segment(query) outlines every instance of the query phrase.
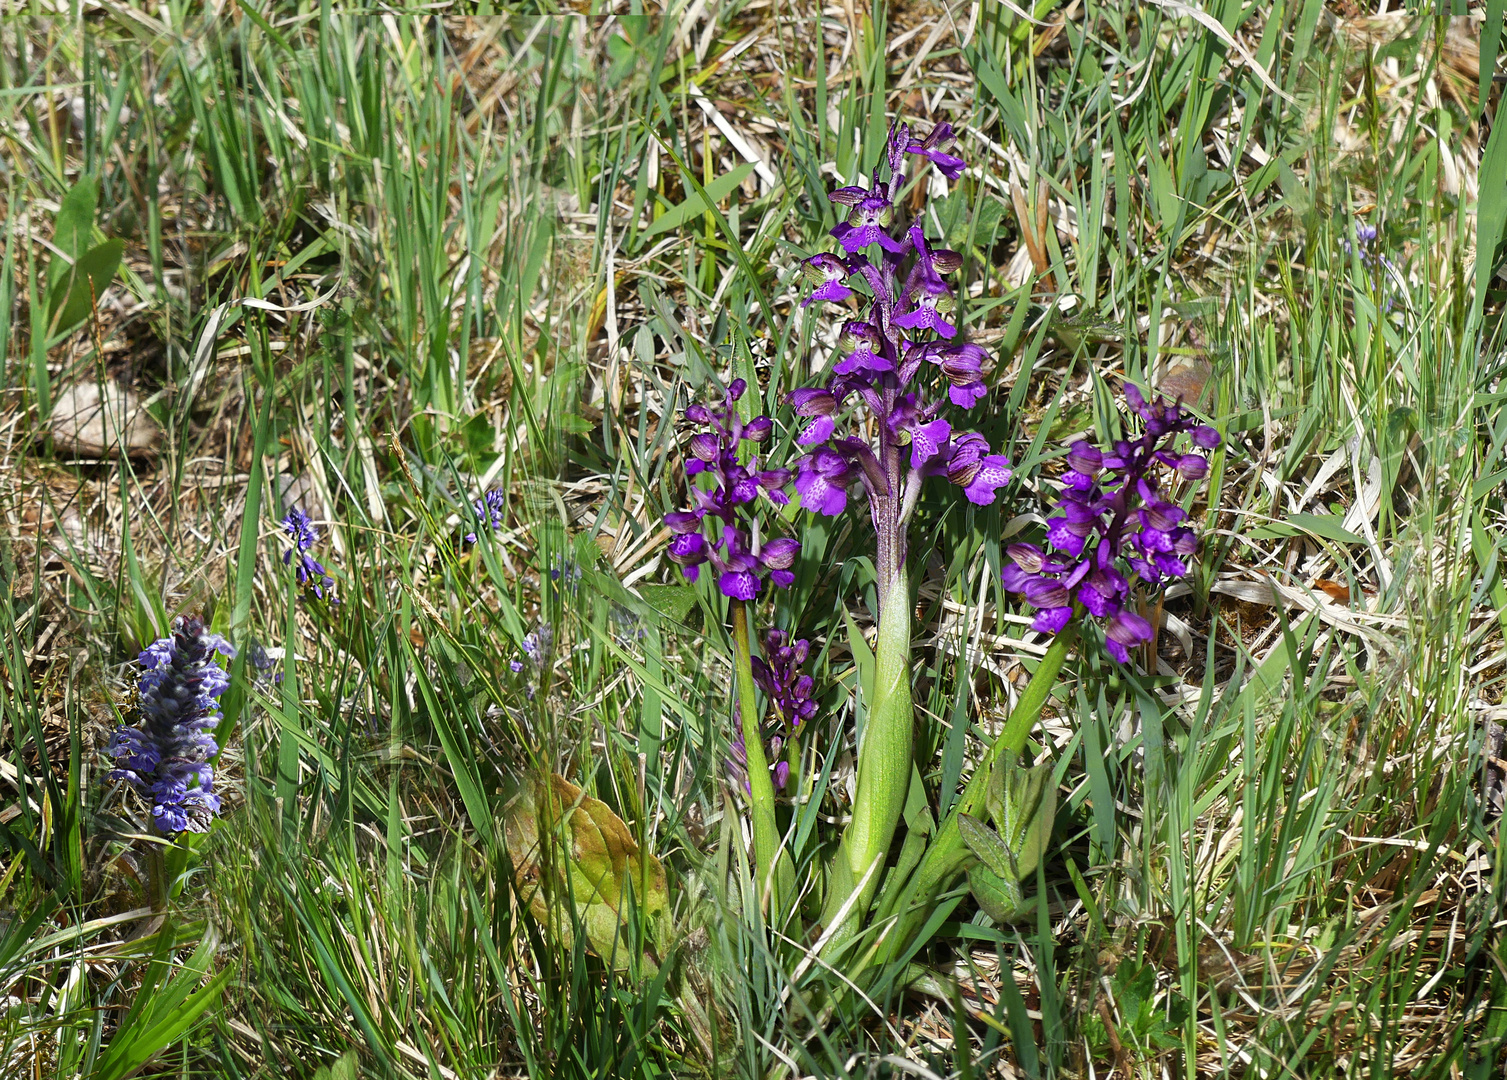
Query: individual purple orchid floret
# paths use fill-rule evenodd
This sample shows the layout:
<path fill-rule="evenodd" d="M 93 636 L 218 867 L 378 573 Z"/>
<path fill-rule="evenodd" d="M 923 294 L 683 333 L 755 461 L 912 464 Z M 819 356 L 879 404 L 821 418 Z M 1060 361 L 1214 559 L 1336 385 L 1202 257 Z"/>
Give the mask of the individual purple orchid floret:
<path fill-rule="evenodd" d="M 948 180 L 957 180 L 966 166 L 966 161 L 947 152 L 952 148 L 956 141 L 951 123 L 942 122 L 936 125 L 925 139 L 919 142 L 910 142 L 905 152 L 923 156 L 932 162 Z"/>
<path fill-rule="evenodd" d="M 1133 583 L 1139 581 L 1147 593 L 1190 572 L 1189 559 L 1197 552 L 1198 541 L 1184 510 L 1169 499 L 1163 485 L 1201 480 L 1208 472 L 1208 460 L 1196 451 L 1174 452 L 1173 443 L 1185 434 L 1196 448 L 1207 451 L 1219 446 L 1220 434 L 1182 409 L 1181 402 L 1159 397 L 1148 402 L 1137 386 L 1125 384 L 1125 399 L 1140 419 L 1143 433 L 1137 440 L 1117 440 L 1107 452 L 1081 440 L 1069 447 L 1058 505 L 1046 525 L 1047 550 L 1029 543 L 1015 543 L 1006 550 L 1012 561 L 1001 574 L 1006 590 L 1020 593 L 1038 612 L 1031 628 L 1044 633 L 1058 634 L 1071 621 L 1076 605 L 1105 624 L 1106 648 L 1118 662 L 1129 663 L 1129 650 L 1153 640 L 1153 627 L 1130 607 Z"/>
<path fill-rule="evenodd" d="M 805 261 L 803 268 L 808 278 L 816 286 L 810 296 L 802 301 L 801 306 L 805 307 L 818 300 L 840 302 L 854 295 L 854 291 L 843 283 L 851 272 L 846 262 L 839 256 L 829 253 L 821 253 Z"/>
<path fill-rule="evenodd" d="M 216 653 L 231 658 L 236 650 L 222 637 L 208 632 L 201 618 L 185 616 L 174 621 L 171 636 L 152 643 L 137 659 L 142 671 L 138 681 L 141 720 L 137 726 L 122 726 L 113 733 L 108 750 L 119 766 L 109 778 L 128 782 L 151 801 L 154 824 L 161 833 L 206 832 L 222 804 L 213 789 L 213 770 L 208 761 L 220 751 L 212 733 L 222 717 L 218 700 L 230 684 L 227 672 L 215 662 Z"/>
<path fill-rule="evenodd" d="M 846 510 L 850 485 L 862 483 L 878 536 L 882 578 L 895 577 L 905 557 L 905 531 L 925 477 L 940 476 L 961 487 L 971 503 L 988 505 L 1012 475 L 1007 457 L 993 453 L 982 435 L 957 428 L 941 411 L 947 404 L 966 409 L 977 405 L 988 393 L 982 379 L 984 348 L 954 340 L 959 332 L 950 318 L 956 299 L 944 276 L 962 267 L 960 254 L 930 245 L 921 226 L 897 221 L 896 197 L 904 186 L 907 155 L 920 155 L 955 180 L 966 163 L 948 152 L 956 141 L 950 125 L 940 124 L 923 140 L 914 140 L 903 124 L 891 130 L 885 160 L 867 188 L 842 187 L 828 197 L 850 209 L 845 221 L 831 231 L 845 253 L 814 256 L 804 267 L 817 286 L 810 299 L 848 300 L 855 290 L 837 285 L 842 274 L 862 282 L 870 298 L 867 313 L 844 323 L 838 341 L 838 356 L 826 385 L 795 390 L 786 399 L 806 422 L 796 441 L 812 449 L 797 462 L 795 486 L 805 508 L 830 517 Z M 838 423 L 856 414 L 871 438 L 839 437 Z M 875 243 L 881 249 L 875 262 L 866 253 Z"/>
<path fill-rule="evenodd" d="M 330 602 L 335 602 L 334 582 L 322 564 L 308 552 L 319 540 L 318 530 L 306 513 L 300 508 L 295 506 L 290 510 L 281 523 L 294 546 L 284 553 L 283 560 L 286 565 L 290 565 L 295 554 L 299 557 L 295 571 L 297 583 L 300 587 L 310 587 L 318 599 L 325 599 L 328 590 Z"/>
<path fill-rule="evenodd" d="M 800 542 L 785 537 L 761 541 L 749 507 L 760 495 L 779 506 L 789 503 L 783 489 L 791 478 L 788 469 L 759 470 L 756 456 L 744 463 L 738 460 L 742 442 L 759 444 L 769 437 L 774 423 L 765 415 L 743 423 L 735 404 L 748 387 L 742 378 L 731 383 L 719 410 L 695 403 L 686 410 L 686 419 L 710 429 L 696 433 L 689 441 L 688 477 L 705 475 L 713 480 L 712 488 L 690 487 L 694 508 L 665 515 L 664 522 L 674 534 L 667 551 L 689 581 L 698 580 L 701 564 L 710 564 L 717 576 L 717 586 L 729 598 L 746 601 L 756 598 L 765 578 L 780 588 L 790 587 L 794 580 L 793 567 Z"/>

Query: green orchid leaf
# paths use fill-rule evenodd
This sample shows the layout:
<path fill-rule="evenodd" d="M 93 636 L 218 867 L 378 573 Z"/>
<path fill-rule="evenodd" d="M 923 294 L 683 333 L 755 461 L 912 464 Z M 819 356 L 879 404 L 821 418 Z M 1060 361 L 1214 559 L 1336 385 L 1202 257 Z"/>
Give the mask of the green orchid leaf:
<path fill-rule="evenodd" d="M 69 329 L 86 319 L 93 311 L 96 303 L 113 279 L 121 261 L 123 249 L 123 239 L 110 239 L 88 250 L 58 277 L 49 297 L 49 323 L 54 333 Z"/>
<path fill-rule="evenodd" d="M 1007 753 L 1001 757 L 991 778 L 988 803 L 1001 837 L 1016 861 L 1016 873 L 1022 878 L 1033 873 L 1050 841 L 1055 813 L 1056 790 L 1051 783 L 1053 767 L 1050 762 L 1028 769 L 1022 769 L 1016 756 Z"/>
<path fill-rule="evenodd" d="M 981 863 L 969 869 L 968 878 L 971 892 L 980 909 L 996 922 L 1001 924 L 1017 922 L 1028 916 L 1034 908 L 1035 898 L 1028 900 L 1024 897 L 1018 883 L 1008 877 L 997 874 Z"/>
<path fill-rule="evenodd" d="M 1018 883 L 1018 876 L 1013 865 L 1015 861 L 1008 847 L 998 834 L 968 814 L 958 814 L 959 830 L 965 843 L 975 856 L 996 875 Z"/>
<path fill-rule="evenodd" d="M 669 621 L 675 623 L 685 623 L 696 604 L 697 592 L 693 586 L 681 584 L 660 584 L 650 583 L 637 585 L 637 589 L 646 604 Z"/>
<path fill-rule="evenodd" d="M 54 220 L 53 246 L 75 262 L 88 250 L 98 201 L 98 182 L 93 176 L 82 176 L 63 196 Z M 71 269 L 69 262 L 55 258 L 49 268 L 49 280 L 54 283 Z"/>

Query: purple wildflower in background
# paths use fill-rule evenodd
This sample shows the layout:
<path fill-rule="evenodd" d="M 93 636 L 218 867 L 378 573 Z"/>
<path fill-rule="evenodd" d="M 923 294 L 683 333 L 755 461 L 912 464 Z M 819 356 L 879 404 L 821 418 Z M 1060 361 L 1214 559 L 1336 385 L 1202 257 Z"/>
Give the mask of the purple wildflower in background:
<path fill-rule="evenodd" d="M 542 668 L 548 664 L 553 652 L 553 637 L 551 627 L 542 624 L 534 631 L 524 636 L 521 643 L 524 654 L 536 668 Z"/>
<path fill-rule="evenodd" d="M 1208 474 L 1208 461 L 1201 453 L 1173 451 L 1176 436 L 1187 434 L 1198 449 L 1209 450 L 1220 445 L 1220 434 L 1165 397 L 1148 402 L 1136 386 L 1124 385 L 1125 398 L 1142 422 L 1143 434 L 1138 440 L 1119 440 L 1106 452 L 1083 440 L 1070 446 L 1058 505 L 1047 523 L 1048 551 L 1029 543 L 1012 544 L 1007 550 L 1012 562 L 1001 574 L 1006 589 L 1021 594 L 1038 611 L 1032 629 L 1054 635 L 1067 626 L 1077 605 L 1105 624 L 1106 646 L 1117 662 L 1129 663 L 1129 649 L 1153 640 L 1151 623 L 1129 607 L 1133 580 L 1139 580 L 1150 592 L 1189 572 L 1189 560 L 1198 550 L 1198 540 L 1183 510 L 1167 497 L 1162 483 L 1196 482 Z"/>
<path fill-rule="evenodd" d="M 752 662 L 755 681 L 768 697 L 785 727 L 793 734 L 798 733 L 802 724 L 814 716 L 817 706 L 812 697 L 814 683 L 811 676 L 804 674 L 803 669 L 809 655 L 809 642 L 803 639 L 792 641 L 784 631 L 768 630 L 763 639 L 763 657 L 754 657 Z"/>
<path fill-rule="evenodd" d="M 301 587 L 311 586 L 317 598 L 325 599 L 325 591 L 329 589 L 329 600 L 334 601 L 334 582 L 325 569 L 308 551 L 320 540 L 318 530 L 305 512 L 300 507 L 293 507 L 281 523 L 294 546 L 284 553 L 284 564 L 290 565 L 295 554 L 299 557 L 295 570 L 297 583 Z"/>
<path fill-rule="evenodd" d="M 244 649 L 253 682 L 264 688 L 279 684 L 283 681 L 284 674 L 277 661 L 282 657 L 282 649 L 277 650 L 279 655 L 275 658 L 258 639 L 252 638 L 245 644 Z"/>
<path fill-rule="evenodd" d="M 509 661 L 509 668 L 515 675 L 528 671 L 531 676 L 525 687 L 527 699 L 532 700 L 538 689 L 538 676 L 549 667 L 553 659 L 553 632 L 549 625 L 541 623 L 532 631 L 524 636 L 521 642 L 521 660 L 517 655 Z"/>
<path fill-rule="evenodd" d="M 494 488 L 487 491 L 482 498 L 475 500 L 472 505 L 472 510 L 476 529 L 494 532 L 502 528 L 505 520 L 506 496 L 503 490 Z M 479 533 L 473 531 L 465 534 L 465 543 L 475 543 Z"/>
<path fill-rule="evenodd" d="M 770 435 L 774 423 L 765 415 L 743 423 L 734 404 L 748 387 L 741 378 L 730 384 L 720 410 L 693 403 L 685 412 L 686 419 L 709 430 L 700 431 L 690 439 L 686 476 L 706 475 L 714 482 L 711 488 L 690 487 L 694 508 L 665 515 L 664 522 L 675 533 L 667 552 L 689 581 L 698 580 L 701 564 L 710 564 L 717 575 L 717 586 L 728 598 L 750 601 L 760 592 L 764 577 L 783 589 L 794 582 L 792 570 L 800 542 L 790 538 L 774 538 L 760 542 L 756 522 L 748 522 L 749 508 L 761 493 L 774 504 L 783 505 L 789 501 L 783 490 L 791 475 L 784 469 L 759 470 L 757 457 L 751 457 L 746 464 L 739 461 L 740 443 L 760 444 Z"/>
<path fill-rule="evenodd" d="M 161 833 L 205 832 L 222 805 L 213 790 L 213 771 L 208 762 L 220 750 L 211 733 L 222 718 L 218 699 L 230 685 L 228 673 L 214 662 L 215 655 L 234 656 L 234 648 L 220 635 L 208 633 L 202 619 L 184 616 L 174 621 L 172 636 L 156 641 L 140 654 L 139 694 L 141 719 L 139 725 L 117 728 L 108 747 L 119 766 L 109 777 L 127 781 L 152 802 L 153 821 Z"/>
<path fill-rule="evenodd" d="M 1368 223 L 1357 222 L 1355 226 L 1356 245 L 1361 252 L 1363 259 L 1374 258 L 1375 253 L 1371 251 L 1371 247 L 1377 239 L 1378 233 L 1377 227 Z M 1348 238 L 1343 238 L 1342 243 L 1348 253 L 1352 249 Z"/>
<path fill-rule="evenodd" d="M 915 140 L 903 124 L 891 130 L 884 166 L 874 171 L 871 186 L 838 188 L 828 198 L 849 209 L 845 219 L 832 232 L 844 254 L 818 254 L 805 262 L 806 275 L 820 284 L 810 299 L 844 300 L 855 292 L 842 278 L 867 291 L 868 313 L 844 324 L 839 339 L 839 357 L 825 386 L 796 389 L 787 399 L 806 424 L 796 441 L 813 449 L 797 463 L 796 489 L 808 510 L 831 517 L 846 509 L 849 487 L 856 482 L 863 486 L 878 539 L 880 581 L 898 580 L 905 559 L 906 529 L 926 477 L 946 477 L 975 505 L 988 505 L 1011 476 L 1010 462 L 977 433 L 954 430 L 944 407 L 972 408 L 987 394 L 982 379 L 984 348 L 960 341 L 951 315 L 956 300 L 944 277 L 962 267 L 960 254 L 929 245 L 921 225 L 896 222 L 897 201 L 904 184 L 907 155 L 921 156 L 954 180 L 967 163 L 949 152 L 955 141 L 950 125 L 940 123 L 925 139 Z M 854 430 L 871 430 L 870 438 L 838 436 L 838 423 L 851 417 Z"/>
<path fill-rule="evenodd" d="M 786 740 L 800 735 L 803 724 L 814 716 L 818 705 L 813 698 L 814 680 L 802 670 L 809 655 L 809 642 L 803 639 L 793 641 L 781 630 L 769 630 L 762 639 L 764 656 L 752 658 L 754 681 L 765 693 L 774 708 L 779 721 L 778 729 L 771 739 L 771 757 L 777 759 L 773 772 L 774 788 L 783 790 L 789 779 L 789 762 L 780 758 Z"/>
<path fill-rule="evenodd" d="M 552 565 L 549 571 L 549 578 L 552 583 L 559 585 L 570 591 L 574 592 L 580 583 L 582 572 L 579 566 L 573 558 L 567 555 L 556 555 L 552 561 Z"/>
<path fill-rule="evenodd" d="M 1378 226 L 1356 220 L 1354 225 L 1355 241 L 1353 246 L 1348 236 L 1341 237 L 1340 244 L 1346 254 L 1358 254 L 1362 267 L 1389 283 L 1385 290 L 1384 305 L 1388 312 L 1393 308 L 1399 284 L 1405 282 L 1401 272 L 1394 262 L 1385 254 Z"/>

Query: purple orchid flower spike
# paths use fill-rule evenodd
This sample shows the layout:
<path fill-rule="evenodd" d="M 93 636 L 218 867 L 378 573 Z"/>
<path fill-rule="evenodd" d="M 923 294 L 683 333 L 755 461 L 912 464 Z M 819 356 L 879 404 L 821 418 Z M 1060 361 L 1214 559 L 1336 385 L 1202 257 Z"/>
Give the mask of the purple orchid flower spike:
<path fill-rule="evenodd" d="M 880 573 L 897 575 L 905 554 L 905 529 L 926 476 L 942 476 L 963 489 L 970 502 L 986 506 L 1011 476 L 1009 462 L 976 433 L 958 430 L 941 412 L 946 404 L 965 409 L 975 407 L 988 393 L 981 377 L 986 351 L 976 345 L 954 341 L 959 331 L 949 319 L 956 300 L 944 277 L 962 267 L 960 254 L 930 245 L 920 224 L 897 225 L 895 199 L 905 180 L 903 171 L 908 154 L 922 156 L 953 180 L 966 163 L 948 152 L 956 140 L 950 125 L 942 124 L 920 141 L 900 124 L 892 129 L 883 166 L 874 174 L 871 186 L 840 188 L 829 198 L 851 208 L 847 220 L 831 231 L 845 254 L 823 254 L 806 261 L 806 271 L 818 285 L 810 297 L 846 300 L 856 291 L 839 283 L 839 273 L 863 282 L 871 296 L 867 315 L 846 321 L 839 336 L 837 360 L 827 385 L 796 390 L 786 399 L 807 422 L 796 441 L 813 449 L 796 464 L 796 488 L 806 508 L 830 517 L 846 510 L 849 485 L 860 481 L 867 496 L 885 566 Z M 854 410 L 874 417 L 877 441 L 838 437 L 838 424 Z M 938 371 L 947 396 L 934 398 L 921 375 Z M 878 243 L 884 256 L 875 264 L 863 252 Z"/>
<path fill-rule="evenodd" d="M 954 179 L 965 164 L 947 151 L 954 144 L 951 129 L 940 127 L 918 142 L 899 124 L 892 128 L 884 159 L 868 187 L 840 188 L 830 199 L 850 208 L 846 220 L 831 231 L 843 252 L 822 258 L 819 291 L 831 289 L 839 263 L 868 298 L 867 311 L 844 323 L 827 383 L 793 392 L 787 400 L 807 422 L 796 440 L 809 450 L 796 464 L 795 486 L 805 509 L 828 517 L 843 513 L 855 485 L 863 491 L 874 530 L 878 621 L 874 685 L 867 709 L 850 825 L 844 832 L 822 921 L 841 920 L 828 939 L 832 955 L 840 955 L 871 900 L 905 800 L 911 768 L 914 715 L 910 681 L 911 597 L 905 565 L 909 525 L 926 478 L 944 477 L 977 506 L 992 503 L 1011 476 L 1010 462 L 979 433 L 962 429 L 948 410 L 973 408 L 987 395 L 982 378 L 984 349 L 958 341 L 954 289 L 945 279 L 963 265 L 960 254 L 931 246 L 919 221 L 904 222 L 899 199 L 911 154 L 924 158 Z"/>
<path fill-rule="evenodd" d="M 816 713 L 817 704 L 813 697 L 814 680 L 803 671 L 810 650 L 809 641 L 802 639 L 793 641 L 781 630 L 768 630 L 763 637 L 763 657 L 754 657 L 751 662 L 754 681 L 764 692 L 774 708 L 779 729 L 770 737 L 770 757 L 776 760 L 772 773 L 774 790 L 784 790 L 789 781 L 790 763 L 779 758 L 788 740 L 798 737 Z M 734 754 L 741 750 L 746 753 L 746 746 L 737 744 Z"/>
<path fill-rule="evenodd" d="M 1183 435 L 1199 450 L 1208 451 L 1220 445 L 1220 434 L 1185 411 L 1179 401 L 1161 398 L 1149 401 L 1133 383 L 1124 385 L 1125 399 L 1141 422 L 1143 433 L 1137 440 L 1117 440 L 1107 452 L 1083 440 L 1069 447 L 1058 504 L 1047 522 L 1047 549 L 1023 542 L 1006 549 L 1011 559 L 1001 576 L 1007 590 L 1021 594 L 1038 611 L 1032 629 L 1055 635 L 1073 618 L 1074 604 L 1104 624 L 1107 651 L 1120 663 L 1129 663 L 1130 650 L 1153 640 L 1153 626 L 1132 608 L 1132 591 L 1137 581 L 1147 594 L 1188 573 L 1199 543 L 1184 510 L 1169 498 L 1171 484 L 1200 481 L 1208 472 L 1208 459 L 1196 451 L 1174 452 L 1173 443 Z"/>
<path fill-rule="evenodd" d="M 756 456 L 743 463 L 738 458 L 744 442 L 757 445 L 768 438 L 774 426 L 768 416 L 758 416 L 744 424 L 735 405 L 748 387 L 740 378 L 727 389 L 722 406 L 715 410 L 695 403 L 686 410 L 686 419 L 708 428 L 690 437 L 686 476 L 706 475 L 713 480 L 712 488 L 692 487 L 693 509 L 668 513 L 663 520 L 674 534 L 667 551 L 689 581 L 697 581 L 703 564 L 712 566 L 719 589 L 730 598 L 748 601 L 758 596 L 765 578 L 780 588 L 794 583 L 793 565 L 800 546 L 797 540 L 776 537 L 762 542 L 749 511 L 760 495 L 779 506 L 789 503 L 783 489 L 791 478 L 788 469 L 759 469 Z"/>

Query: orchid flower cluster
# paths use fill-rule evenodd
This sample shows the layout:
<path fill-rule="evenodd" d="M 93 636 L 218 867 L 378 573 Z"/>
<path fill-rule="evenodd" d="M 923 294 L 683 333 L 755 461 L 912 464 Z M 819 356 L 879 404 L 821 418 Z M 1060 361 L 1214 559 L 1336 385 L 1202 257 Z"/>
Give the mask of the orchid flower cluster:
<path fill-rule="evenodd" d="M 301 508 L 294 506 L 280 523 L 294 546 L 285 552 L 283 558 L 285 565 L 290 565 L 296 553 L 299 562 L 295 568 L 297 584 L 301 587 L 311 588 L 317 598 L 325 599 L 327 589 L 331 603 L 337 602 L 334 590 L 334 582 L 323 565 L 308 552 L 319 540 L 319 531 L 307 514 Z"/>
<path fill-rule="evenodd" d="M 914 712 L 911 691 L 911 597 L 906 569 L 907 531 L 926 477 L 943 476 L 976 505 L 989 505 L 1013 474 L 1009 461 L 976 432 L 955 429 L 944 408 L 974 408 L 988 394 L 982 378 L 985 349 L 960 340 L 952 319 L 956 296 L 944 277 L 962 268 L 962 255 L 930 244 L 919 221 L 908 224 L 900 215 L 910 154 L 929 160 L 950 180 L 960 176 L 966 162 L 950 153 L 955 141 L 950 125 L 940 124 L 924 139 L 915 140 L 903 124 L 891 128 L 884 156 L 868 187 L 850 186 L 833 191 L 828 198 L 847 209 L 846 217 L 831 232 L 841 251 L 815 255 L 806 261 L 804 271 L 816 286 L 810 298 L 844 303 L 859 295 L 867 311 L 843 324 L 838 341 L 840 354 L 825 385 L 795 390 L 787 400 L 807 422 L 796 442 L 813 448 L 797 464 L 795 486 L 805 509 L 832 517 L 843 512 L 855 480 L 865 491 L 874 534 L 878 625 L 873 682 L 859 753 L 851 819 L 832 867 L 822 922 L 842 922 L 828 932 L 828 947 L 834 955 L 854 939 L 875 892 L 906 798 L 912 766 Z M 940 372 L 945 397 L 928 386 L 931 372 Z"/>
<path fill-rule="evenodd" d="M 161 833 L 206 832 L 222 805 L 213 788 L 213 770 L 209 762 L 220 751 L 212 733 L 222 718 L 218 699 L 229 686 L 229 674 L 214 661 L 217 654 L 233 658 L 235 650 L 223 637 L 208 632 L 201 618 L 181 617 L 174 621 L 171 636 L 155 641 L 140 654 L 138 662 L 142 670 L 138 683 L 141 720 L 138 726 L 122 726 L 113 733 L 108 749 L 120 767 L 111 773 L 111 780 L 125 780 L 151 801 L 154 825 Z"/>
<path fill-rule="evenodd" d="M 1105 623 L 1106 648 L 1119 663 L 1128 663 L 1130 649 L 1153 640 L 1152 624 L 1130 607 L 1133 581 L 1140 581 L 1148 591 L 1189 573 L 1188 559 L 1197 551 L 1198 541 L 1184 510 L 1167 498 L 1161 477 L 1196 483 L 1208 474 L 1208 459 L 1198 452 L 1173 452 L 1174 439 L 1185 433 L 1200 450 L 1219 446 L 1220 434 L 1187 413 L 1178 402 L 1158 397 L 1149 402 L 1134 384 L 1124 385 L 1125 398 L 1142 422 L 1143 434 L 1135 440 L 1118 440 L 1106 452 L 1081 439 L 1070 447 L 1056 514 L 1047 519 L 1047 550 L 1029 543 L 1015 543 L 1006 550 L 1012 561 L 1001 574 L 1006 589 L 1019 593 L 1039 611 L 1031 627 L 1037 631 L 1056 635 L 1070 622 L 1076 606 Z"/>
<path fill-rule="evenodd" d="M 961 340 L 949 276 L 962 268 L 962 255 L 930 243 L 918 218 L 906 221 L 907 166 L 918 156 L 955 181 L 964 170 L 951 127 L 941 123 L 922 140 L 898 123 L 890 131 L 882 161 L 866 185 L 839 188 L 828 197 L 846 211 L 831 233 L 837 248 L 808 258 L 802 268 L 814 286 L 803 306 L 819 300 L 848 305 L 835 356 L 821 383 L 794 390 L 785 399 L 801 422 L 795 442 L 805 449 L 791 469 L 763 468 L 749 450 L 771 436 L 772 421 L 734 408 L 748 386 L 736 380 L 717 409 L 693 404 L 685 417 L 702 428 L 689 442 L 688 476 L 708 475 L 713 484 L 692 488 L 694 508 L 666 515 L 670 557 L 693 582 L 709 563 L 729 607 L 737 694 L 728 771 L 748 798 L 760 892 L 780 921 L 796 919 L 800 890 L 776 815 L 775 791 L 797 786 L 795 745 L 815 719 L 814 679 L 804 671 L 811 645 L 781 631 L 768 631 L 754 657 L 750 611 L 765 579 L 789 587 L 799 544 L 794 538 L 761 541 L 749 508 L 761 496 L 783 506 L 791 479 L 803 510 L 829 517 L 844 513 L 860 488 L 873 526 L 876 620 L 871 667 L 861 675 L 852 808 L 822 883 L 819 951 L 826 962 L 862 965 L 899 954 L 962 874 L 1008 845 L 1013 867 L 1025 826 L 1050 834 L 1051 802 L 1012 803 L 1027 787 L 1048 782 L 1050 767 L 1023 768 L 1019 758 L 1086 618 L 1102 620 L 1109 654 L 1126 664 L 1131 649 L 1154 639 L 1151 624 L 1140 612 L 1159 587 L 1188 573 L 1199 539 L 1178 498 L 1179 485 L 1204 479 L 1221 436 L 1175 402 L 1123 388 L 1141 434 L 1100 448 L 1083 439 L 1071 445 L 1044 546 L 1014 543 L 1003 583 L 1037 609 L 1034 629 L 1056 635 L 1017 705 L 971 777 L 928 832 L 907 837 L 900 862 L 891 863 L 892 845 L 911 791 L 917 715 L 912 698 L 914 600 L 907 565 L 908 529 L 927 478 L 944 477 L 973 505 L 991 505 L 1012 478 L 1012 463 L 958 417 L 987 398 L 983 347 Z M 896 923 L 859 952 L 867 919 L 888 909 Z M 1018 886 L 995 861 L 989 869 L 1003 885 Z M 904 912 L 883 907 L 905 890 Z M 994 879 L 979 875 L 974 890 L 994 888 Z M 1000 825 L 1000 834 L 981 824 L 986 813 Z"/>
<path fill-rule="evenodd" d="M 777 506 L 790 501 L 783 490 L 791 475 L 786 469 L 758 470 L 756 457 L 740 463 L 741 443 L 761 444 L 770 435 L 774 424 L 768 416 L 758 416 L 744 424 L 735 405 L 748 386 L 741 378 L 728 387 L 720 410 L 694 403 L 685 410 L 686 419 L 711 430 L 698 432 L 689 442 L 691 456 L 686 465 L 687 477 L 705 474 L 715 482 L 711 488 L 691 487 L 694 508 L 665 515 L 664 522 L 676 535 L 667 549 L 671 559 L 681 566 L 686 580 L 697 581 L 701 565 L 709 563 L 717 575 L 717 586 L 728 598 L 747 601 L 758 596 L 765 576 L 777 587 L 788 588 L 795 578 L 790 569 L 799 550 L 799 542 L 790 538 L 774 538 L 760 542 L 756 521 L 744 527 L 743 519 L 760 493 Z M 704 526 L 711 526 L 711 536 L 704 534 Z"/>
<path fill-rule="evenodd" d="M 815 715 L 817 704 L 813 697 L 814 679 L 804 671 L 811 647 L 806 639 L 791 640 L 788 634 L 779 630 L 768 630 L 763 637 L 763 656 L 751 658 L 753 680 L 765 694 L 775 711 L 777 729 L 769 738 L 770 757 L 776 761 L 773 770 L 774 790 L 783 791 L 789 783 L 791 769 L 790 762 L 780 758 L 787 743 L 803 734 L 802 725 Z M 732 770 L 736 780 L 748 762 L 741 731 L 732 746 Z"/>
<path fill-rule="evenodd" d="M 924 478 L 943 475 L 976 504 L 988 505 L 1012 474 L 1006 457 L 991 452 L 983 435 L 955 430 L 942 413 L 945 404 L 971 409 L 987 394 L 981 376 L 985 350 L 976 344 L 955 341 L 958 329 L 947 319 L 955 306 L 953 291 L 943 278 L 963 265 L 959 253 L 929 245 L 920 223 L 906 227 L 895 218 L 908 153 L 926 157 L 951 179 L 961 174 L 964 162 L 947 152 L 955 141 L 949 124 L 941 124 L 924 140 L 914 141 L 903 124 L 892 130 L 886 153 L 887 178 L 876 168 L 870 187 L 843 187 L 828 197 L 848 209 L 847 217 L 831 231 L 842 253 L 821 253 L 805 261 L 805 271 L 817 286 L 807 300 L 845 301 L 857 294 L 867 299 L 868 313 L 845 322 L 839 337 L 839 357 L 825 386 L 798 389 L 788 397 L 797 414 L 810 419 L 796 441 L 815 448 L 798 462 L 795 486 L 806 508 L 830 517 L 846 509 L 848 485 L 856 479 L 862 483 L 881 542 L 881 560 L 897 567 L 904 559 L 904 525 L 913 513 Z M 836 437 L 838 419 L 850 415 L 856 422 L 865 414 L 873 419 L 876 438 Z M 946 398 L 930 398 L 918 379 L 921 372 L 939 369 L 948 388 Z M 896 551 L 886 551 L 885 536 L 899 543 Z"/>

